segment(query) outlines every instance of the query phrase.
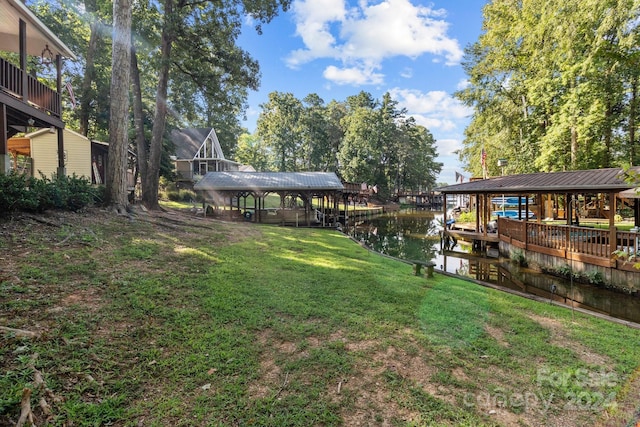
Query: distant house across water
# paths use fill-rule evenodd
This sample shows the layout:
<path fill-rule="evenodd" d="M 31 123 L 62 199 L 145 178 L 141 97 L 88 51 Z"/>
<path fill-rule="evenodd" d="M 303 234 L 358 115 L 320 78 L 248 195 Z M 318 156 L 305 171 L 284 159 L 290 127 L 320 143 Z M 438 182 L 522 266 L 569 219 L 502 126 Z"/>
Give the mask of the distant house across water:
<path fill-rule="evenodd" d="M 215 129 L 211 128 L 188 128 L 190 129 L 174 130 L 171 134 L 171 139 L 175 147 L 175 153 L 171 158 L 175 164 L 175 168 L 179 181 L 192 183 L 197 181 L 209 172 L 236 171 L 255 171 L 252 166 L 243 165 L 232 160 L 226 159 L 219 142 Z"/>

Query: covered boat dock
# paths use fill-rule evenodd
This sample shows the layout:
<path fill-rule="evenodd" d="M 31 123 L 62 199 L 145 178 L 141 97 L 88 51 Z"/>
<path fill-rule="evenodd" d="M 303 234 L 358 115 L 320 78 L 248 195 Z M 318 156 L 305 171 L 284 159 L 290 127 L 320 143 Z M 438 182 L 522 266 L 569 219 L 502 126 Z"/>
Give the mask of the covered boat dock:
<path fill-rule="evenodd" d="M 501 253 L 506 246 L 554 257 L 603 267 L 636 272 L 626 259 L 636 256 L 640 241 L 640 200 L 634 190 L 638 185 L 627 180 L 625 171 L 619 167 L 605 169 L 512 175 L 472 181 L 438 188 L 446 199 L 447 195 L 468 194 L 472 203 L 468 208 L 476 211 L 475 224 L 463 231 L 445 230 L 445 234 L 468 239 L 484 246 L 489 242 L 499 241 Z M 634 226 L 629 232 L 616 229 L 616 216 L 622 207 L 626 217 L 632 219 Z M 495 200 L 508 197 L 515 199 L 518 203 L 510 209 L 516 216 L 496 215 L 505 207 L 496 205 Z M 494 216 L 498 216 L 496 229 L 491 228 Z M 640 166 L 630 169 L 630 173 L 640 173 Z M 596 222 L 605 229 L 593 227 Z M 448 214 L 445 207 L 445 223 Z"/>
<path fill-rule="evenodd" d="M 203 197 L 203 207 L 205 212 L 217 213 L 230 219 L 241 216 L 246 220 L 261 223 L 313 225 L 327 226 L 336 224 L 340 218 L 339 202 L 350 195 L 349 191 L 334 172 L 251 172 L 227 171 L 225 172 L 210 172 L 194 185 L 194 190 Z M 280 196 L 280 208 L 270 209 L 265 207 L 265 196 L 276 193 Z M 247 199 L 251 195 L 253 199 L 253 206 L 247 206 Z M 318 209 L 313 208 L 313 198 L 319 199 L 317 203 Z M 219 209 L 226 206 L 232 209 Z M 303 203 L 300 207 L 298 200 Z"/>

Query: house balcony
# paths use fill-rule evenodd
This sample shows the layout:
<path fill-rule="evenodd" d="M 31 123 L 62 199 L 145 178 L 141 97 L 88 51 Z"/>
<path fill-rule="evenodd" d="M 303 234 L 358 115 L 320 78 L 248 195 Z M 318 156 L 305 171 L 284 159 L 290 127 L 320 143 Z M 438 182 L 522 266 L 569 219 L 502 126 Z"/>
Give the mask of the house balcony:
<path fill-rule="evenodd" d="M 61 110 L 60 93 L 53 89 L 42 83 L 36 78 L 4 59 L 0 57 L 0 91 L 53 117 L 61 118 Z"/>

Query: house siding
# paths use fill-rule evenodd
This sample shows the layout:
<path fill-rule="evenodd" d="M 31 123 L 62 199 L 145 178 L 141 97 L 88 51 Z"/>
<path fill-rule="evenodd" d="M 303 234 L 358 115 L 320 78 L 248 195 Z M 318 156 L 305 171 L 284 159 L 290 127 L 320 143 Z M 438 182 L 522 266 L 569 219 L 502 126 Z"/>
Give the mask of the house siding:
<path fill-rule="evenodd" d="M 68 176 L 76 175 L 91 179 L 91 144 L 89 140 L 81 135 L 74 132 L 65 130 L 64 135 L 65 164 L 66 174 Z M 51 178 L 57 171 L 58 166 L 57 143 L 57 134 L 48 132 L 34 135 L 31 139 L 31 144 L 32 156 L 34 164 L 34 176 L 39 177 L 41 172 L 46 177 Z"/>

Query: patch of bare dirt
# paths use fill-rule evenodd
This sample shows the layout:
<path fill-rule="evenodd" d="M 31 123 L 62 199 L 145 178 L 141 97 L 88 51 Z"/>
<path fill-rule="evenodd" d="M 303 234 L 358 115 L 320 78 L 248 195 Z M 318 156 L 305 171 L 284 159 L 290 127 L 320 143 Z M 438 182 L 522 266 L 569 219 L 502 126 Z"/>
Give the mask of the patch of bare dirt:
<path fill-rule="evenodd" d="M 504 332 L 502 329 L 492 326 L 487 323 L 485 325 L 485 329 L 488 334 L 498 342 L 501 346 L 505 347 L 509 347 L 510 345 L 504 336 Z"/>
<path fill-rule="evenodd" d="M 387 381 L 384 377 L 385 373 L 389 372 L 421 385 L 426 392 L 434 395 L 438 393 L 437 387 L 430 382 L 430 377 L 434 372 L 434 368 L 427 365 L 419 356 L 408 354 L 405 350 L 394 347 L 387 348 L 369 353 L 355 369 L 355 373 L 345 380 L 340 390 L 334 388 L 328 392 L 334 395 L 334 399 L 339 399 L 338 393 L 350 395 L 353 400 L 353 408 L 342 413 L 344 424 L 351 426 L 364 426 L 373 425 L 390 426 L 401 420 L 406 423 L 415 423 L 420 421 L 420 414 L 401 406 L 391 393 L 385 386 Z"/>
<path fill-rule="evenodd" d="M 556 346 L 566 348 L 574 352 L 581 360 L 590 365 L 605 367 L 610 365 L 610 360 L 606 357 L 596 353 L 587 347 L 578 342 L 571 339 L 568 334 L 564 325 L 556 319 L 530 314 L 529 317 L 550 331 L 552 343 Z"/>

